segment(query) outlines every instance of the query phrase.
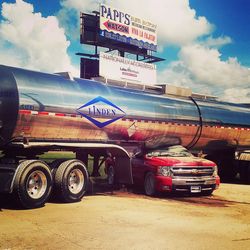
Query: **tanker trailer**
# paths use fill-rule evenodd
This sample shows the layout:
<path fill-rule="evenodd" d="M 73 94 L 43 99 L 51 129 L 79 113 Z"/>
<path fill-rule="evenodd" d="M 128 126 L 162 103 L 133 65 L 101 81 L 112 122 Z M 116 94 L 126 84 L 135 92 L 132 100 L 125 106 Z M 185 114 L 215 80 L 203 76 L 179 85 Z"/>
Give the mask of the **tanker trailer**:
<path fill-rule="evenodd" d="M 242 105 L 232 104 L 196 97 L 194 95 L 186 96 L 169 95 L 164 92 L 162 87 L 149 87 L 142 89 L 135 87 L 115 85 L 115 86 L 99 81 L 74 78 L 57 74 L 49 74 L 0 65 L 0 144 L 2 155 L 0 166 L 0 192 L 15 193 L 23 206 L 28 207 L 39 207 L 46 202 L 53 188 L 63 201 L 70 202 L 80 200 L 86 191 L 88 183 L 88 173 L 86 167 L 86 155 L 115 157 L 118 182 L 129 184 L 133 183 L 130 160 L 130 148 L 139 147 L 155 148 L 165 144 L 180 144 L 193 150 L 201 150 L 211 159 L 223 164 L 233 157 L 236 151 L 249 148 L 250 142 L 250 109 Z M 46 162 L 38 160 L 37 156 L 52 150 L 76 152 L 76 159 L 66 161 L 62 159 L 53 163 L 49 166 Z M 220 169 L 228 169 L 227 165 Z"/>

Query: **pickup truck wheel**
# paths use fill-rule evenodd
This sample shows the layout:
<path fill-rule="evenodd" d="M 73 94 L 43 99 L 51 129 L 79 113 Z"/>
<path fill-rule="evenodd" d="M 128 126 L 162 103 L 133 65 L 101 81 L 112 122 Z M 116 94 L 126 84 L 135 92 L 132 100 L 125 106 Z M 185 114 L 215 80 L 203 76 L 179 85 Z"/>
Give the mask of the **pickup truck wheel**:
<path fill-rule="evenodd" d="M 145 194 L 149 196 L 154 196 L 156 192 L 155 183 L 155 177 L 153 173 L 152 172 L 148 172 L 145 176 L 144 182 L 144 186 Z"/>
<path fill-rule="evenodd" d="M 79 201 L 83 197 L 87 190 L 89 177 L 88 174 L 87 170 L 85 166 L 81 161 L 77 160 L 68 160 L 64 162 L 57 168 L 55 175 L 55 196 L 60 198 L 63 202 L 74 202 Z"/>
<path fill-rule="evenodd" d="M 206 196 L 210 196 L 213 192 L 215 190 L 206 190 L 208 191 L 204 191 L 203 190 L 202 195 Z"/>
<path fill-rule="evenodd" d="M 14 182 L 13 190 L 14 194 L 17 198 L 18 202 L 22 207 L 27 208 L 35 208 L 43 206 L 48 199 L 51 193 L 52 187 L 52 175 L 49 167 L 43 162 L 39 160 L 26 160 L 21 163 L 18 168 Z"/>

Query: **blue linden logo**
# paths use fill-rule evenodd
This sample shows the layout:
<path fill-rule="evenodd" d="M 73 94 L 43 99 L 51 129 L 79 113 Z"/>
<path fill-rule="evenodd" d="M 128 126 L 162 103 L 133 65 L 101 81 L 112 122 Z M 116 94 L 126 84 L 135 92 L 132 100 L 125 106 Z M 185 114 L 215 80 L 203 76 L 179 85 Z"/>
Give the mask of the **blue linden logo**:
<path fill-rule="evenodd" d="M 126 115 L 124 111 L 117 106 L 106 99 L 100 96 L 98 96 L 92 100 L 82 106 L 76 110 L 77 112 L 86 118 L 91 122 L 97 126 L 97 127 L 102 128 L 120 119 Z"/>

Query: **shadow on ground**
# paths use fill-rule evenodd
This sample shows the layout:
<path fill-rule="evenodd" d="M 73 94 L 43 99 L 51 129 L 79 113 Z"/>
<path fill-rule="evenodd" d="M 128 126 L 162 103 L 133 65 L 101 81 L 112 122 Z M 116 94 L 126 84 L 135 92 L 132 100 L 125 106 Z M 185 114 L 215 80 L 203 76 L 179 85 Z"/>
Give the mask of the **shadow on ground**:
<path fill-rule="evenodd" d="M 16 199 L 13 195 L 9 194 L 0 194 L 0 211 L 1 213 L 3 209 L 18 210 L 22 210 L 22 208 L 17 204 Z"/>
<path fill-rule="evenodd" d="M 104 181 L 96 180 L 93 184 L 92 191 L 89 195 L 104 195 L 122 197 L 138 198 L 152 200 L 158 200 L 172 202 L 179 202 L 201 206 L 216 207 L 226 207 L 233 204 L 235 202 L 225 200 L 213 194 L 209 196 L 199 194 L 181 193 L 159 193 L 152 197 L 145 195 L 143 189 L 137 187 L 127 186 L 116 186 L 114 187 L 109 185 Z"/>
<path fill-rule="evenodd" d="M 91 182 L 89 183 L 88 192 L 85 194 L 88 196 L 92 195 L 97 196 L 108 196 L 121 197 L 142 199 L 146 199 L 154 201 L 158 200 L 170 202 L 179 202 L 183 203 L 184 202 L 191 205 L 203 206 L 214 207 L 226 207 L 230 205 L 234 204 L 234 202 L 225 200 L 215 195 L 207 196 L 203 196 L 199 194 L 177 193 L 160 193 L 152 197 L 146 196 L 143 191 L 143 190 L 139 188 L 135 188 L 131 186 L 119 185 L 109 185 L 105 179 L 101 178 L 91 178 Z M 0 213 L 4 209 L 17 210 L 21 209 L 15 201 L 15 197 L 11 195 L 0 195 Z M 48 203 L 64 204 L 62 202 L 52 195 Z"/>

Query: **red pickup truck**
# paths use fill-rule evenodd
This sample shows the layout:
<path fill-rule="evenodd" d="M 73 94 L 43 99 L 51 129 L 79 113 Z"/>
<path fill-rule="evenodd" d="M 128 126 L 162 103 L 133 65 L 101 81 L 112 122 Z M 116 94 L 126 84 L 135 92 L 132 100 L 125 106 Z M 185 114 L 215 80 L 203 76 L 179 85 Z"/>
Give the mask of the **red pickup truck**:
<path fill-rule="evenodd" d="M 193 155 L 185 148 L 180 145 L 175 145 L 157 149 L 150 150 L 145 152 L 139 152 L 133 155 L 131 160 L 134 185 L 144 187 L 145 193 L 151 197 L 159 191 L 172 192 L 178 192 L 199 193 L 205 195 L 210 195 L 213 191 L 219 187 L 220 181 L 217 171 L 217 167 L 215 163 L 211 161 L 202 158 L 196 157 Z M 110 157 L 106 162 L 106 169 L 108 176 L 109 183 L 112 183 L 115 178 L 115 165 L 113 160 Z"/>

